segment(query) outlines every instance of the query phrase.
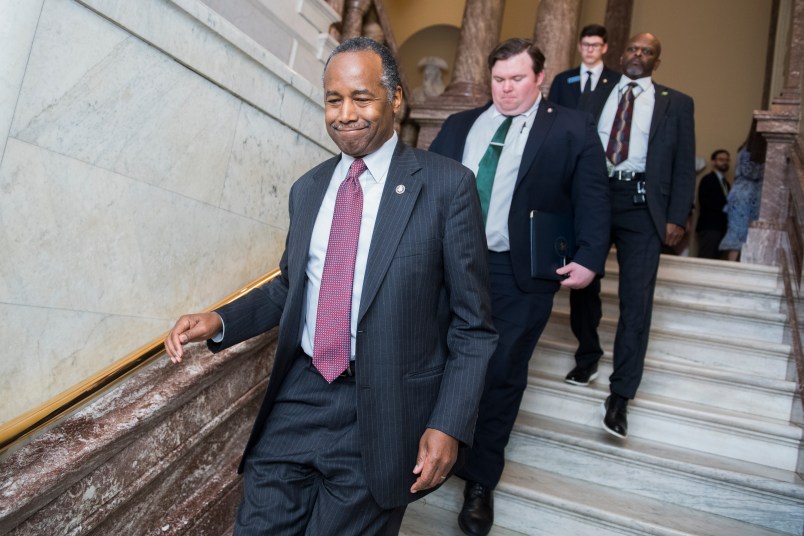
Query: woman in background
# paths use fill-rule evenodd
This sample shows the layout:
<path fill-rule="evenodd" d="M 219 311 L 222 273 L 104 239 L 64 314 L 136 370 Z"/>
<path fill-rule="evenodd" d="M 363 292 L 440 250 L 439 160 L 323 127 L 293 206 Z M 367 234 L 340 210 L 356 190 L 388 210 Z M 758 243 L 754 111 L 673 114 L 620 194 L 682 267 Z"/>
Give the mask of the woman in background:
<path fill-rule="evenodd" d="M 727 197 L 727 205 L 724 210 L 728 213 L 728 224 L 727 231 L 719 246 L 719 250 L 727 252 L 727 260 L 737 261 L 742 247 L 746 240 L 749 224 L 759 217 L 760 200 L 766 150 L 767 145 L 765 139 L 756 129 L 756 120 L 754 120 L 747 138 L 738 150 L 734 184 Z"/>

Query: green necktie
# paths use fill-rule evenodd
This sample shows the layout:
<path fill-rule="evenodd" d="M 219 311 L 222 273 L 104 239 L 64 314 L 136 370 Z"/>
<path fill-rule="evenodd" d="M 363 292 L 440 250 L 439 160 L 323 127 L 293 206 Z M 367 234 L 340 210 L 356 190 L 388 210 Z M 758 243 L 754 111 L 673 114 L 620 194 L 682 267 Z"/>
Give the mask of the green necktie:
<path fill-rule="evenodd" d="M 485 153 L 479 163 L 477 175 L 477 187 L 481 204 L 484 225 L 486 224 L 493 184 L 499 159 L 503 148 L 506 136 L 512 122 L 513 117 L 509 116 L 504 120 L 495 133 Z"/>

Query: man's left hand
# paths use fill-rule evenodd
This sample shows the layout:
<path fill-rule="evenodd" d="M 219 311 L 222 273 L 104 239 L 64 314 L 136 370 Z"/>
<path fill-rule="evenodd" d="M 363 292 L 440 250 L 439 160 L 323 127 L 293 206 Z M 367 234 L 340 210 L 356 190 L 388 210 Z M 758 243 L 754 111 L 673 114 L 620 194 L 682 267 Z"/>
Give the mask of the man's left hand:
<path fill-rule="evenodd" d="M 432 488 L 444 482 L 457 459 L 458 449 L 458 440 L 453 437 L 438 430 L 427 428 L 420 440 L 416 464 L 412 472 L 419 476 L 409 491 L 413 493 Z"/>
<path fill-rule="evenodd" d="M 670 247 L 677 245 L 684 236 L 685 232 L 684 227 L 671 223 L 666 223 L 666 235 L 665 244 Z"/>
<path fill-rule="evenodd" d="M 572 262 L 558 269 L 556 273 L 560 275 L 566 275 L 570 276 L 560 281 L 561 285 L 573 289 L 582 289 L 589 285 L 594 280 L 596 273 L 575 262 Z"/>

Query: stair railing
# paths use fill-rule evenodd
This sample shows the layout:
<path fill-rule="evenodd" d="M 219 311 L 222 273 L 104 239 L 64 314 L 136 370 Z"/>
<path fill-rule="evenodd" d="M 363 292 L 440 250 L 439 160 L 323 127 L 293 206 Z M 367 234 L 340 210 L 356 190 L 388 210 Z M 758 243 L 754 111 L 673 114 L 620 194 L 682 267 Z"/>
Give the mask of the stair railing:
<path fill-rule="evenodd" d="M 163 354 L 165 333 L 76 385 L 55 396 L 41 405 L 0 426 L 0 453 L 81 406 Z M 211 311 L 268 282 L 279 274 L 279 270 L 275 269 L 248 284 L 207 309 Z"/>
<path fill-rule="evenodd" d="M 802 273 L 804 268 L 804 150 L 800 136 L 792 145 L 789 153 L 785 180 L 789 194 L 789 215 L 786 232 L 787 238 L 783 246 L 778 249 L 778 263 L 781 268 L 790 330 L 790 340 L 798 378 L 797 394 L 804 412 L 804 350 L 798 318 L 798 306 L 801 296 Z"/>

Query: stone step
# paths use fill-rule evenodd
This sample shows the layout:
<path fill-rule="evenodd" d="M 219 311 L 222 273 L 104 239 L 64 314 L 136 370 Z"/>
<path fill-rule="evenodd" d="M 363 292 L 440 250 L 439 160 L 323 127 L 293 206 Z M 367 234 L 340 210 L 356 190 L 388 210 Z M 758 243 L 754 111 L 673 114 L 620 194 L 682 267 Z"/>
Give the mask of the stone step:
<path fill-rule="evenodd" d="M 508 462 L 494 496 L 496 526 L 531 536 L 615 536 L 648 534 L 658 536 L 778 536 L 784 533 L 754 525 L 618 490 L 614 488 L 571 478 L 515 462 Z M 441 489 L 421 500 L 428 504 L 457 514 L 462 504 L 463 481 L 453 477 Z M 441 534 L 435 530 L 430 534 Z"/>
<path fill-rule="evenodd" d="M 694 259 L 662 255 L 657 276 L 656 297 L 675 296 L 682 296 L 694 302 L 710 303 L 777 312 L 783 312 L 785 306 L 783 282 L 778 268 L 704 259 Z M 605 270 L 606 276 L 602 279 L 603 292 L 616 292 L 616 286 L 619 275 L 619 266 L 613 254 L 608 257 Z"/>
<path fill-rule="evenodd" d="M 598 426 L 592 427 L 574 424 L 523 411 L 519 415 L 506 452 L 506 460 L 551 472 L 558 476 L 585 480 L 595 485 L 606 486 L 663 502 L 729 518 L 798 536 L 804 528 L 804 481 L 792 471 L 786 471 L 668 446 L 651 441 L 630 437 L 624 443 L 606 433 Z"/>
<path fill-rule="evenodd" d="M 656 395 L 641 392 L 628 406 L 629 436 L 656 441 L 664 444 L 691 449 L 790 471 L 796 470 L 803 430 L 787 421 L 753 416 L 749 418 L 743 414 L 664 398 Z M 563 375 L 558 376 L 531 370 L 528 385 L 520 409 L 537 414 L 588 426 L 597 426 L 602 417 L 602 403 L 608 393 L 608 385 L 594 383 L 585 388 L 572 388 L 563 381 Z"/>
<path fill-rule="evenodd" d="M 651 332 L 647 354 L 659 357 L 664 361 L 698 365 L 710 368 L 737 371 L 779 380 L 783 380 L 794 377 L 794 369 L 791 358 L 791 348 L 789 344 L 758 341 L 749 338 L 725 336 L 717 330 L 713 333 L 698 333 L 677 329 L 667 329 L 654 321 L 651 327 Z M 567 343 L 575 348 L 577 341 L 570 330 L 568 309 L 556 307 L 540 341 L 553 340 Z M 602 319 L 599 330 L 601 344 L 604 350 L 610 353 L 612 349 L 618 318 L 609 316 Z"/>
<path fill-rule="evenodd" d="M 714 260 L 662 255 L 658 272 L 658 278 L 688 281 L 694 281 L 702 285 L 711 286 L 716 288 L 723 284 L 727 284 L 746 289 L 783 295 L 783 283 L 780 270 L 776 267 Z M 616 266 L 616 258 L 610 255 L 607 264 Z"/>
<path fill-rule="evenodd" d="M 672 277 L 658 277 L 654 295 L 656 299 L 674 299 L 697 304 L 719 305 L 731 309 L 743 309 L 779 313 L 784 312 L 786 306 L 782 289 L 770 292 L 761 288 L 747 287 L 741 284 L 734 284 L 729 281 L 723 281 L 715 285 L 687 279 L 676 279 Z M 601 293 L 616 296 L 618 283 L 619 269 L 615 262 L 613 267 L 607 267 L 606 276 L 601 281 Z"/>
<path fill-rule="evenodd" d="M 678 363 L 649 354 L 646 358 L 644 375 L 639 392 L 653 394 L 669 399 L 674 399 L 728 410 L 745 414 L 778 419 L 789 419 L 797 391 L 796 382 L 777 380 L 733 370 L 708 368 L 696 364 Z M 551 375 L 562 377 L 575 366 L 574 354 L 576 345 L 543 338 L 539 343 L 530 364 L 531 369 L 539 370 Z M 596 383 L 606 386 L 613 367 L 610 352 L 600 362 Z"/>
<path fill-rule="evenodd" d="M 715 304 L 686 302 L 676 298 L 656 298 L 653 305 L 652 324 L 667 330 L 679 330 L 691 334 L 709 334 L 716 333 L 722 337 L 747 339 L 779 344 L 783 342 L 786 319 L 786 314 L 764 311 L 729 307 Z M 619 302 L 616 294 L 601 294 L 603 317 L 619 318 Z M 552 310 L 569 314 L 569 301 L 556 299 Z"/>
<path fill-rule="evenodd" d="M 694 282 L 705 287 L 721 288 L 725 285 L 733 288 L 750 289 L 756 292 L 765 292 L 780 296 L 784 296 L 782 275 L 779 267 L 705 259 L 668 255 L 661 255 L 657 278 L 678 281 Z M 612 247 L 606 260 L 605 273 L 618 273 L 619 269 L 616 257 L 616 248 Z"/>
<path fill-rule="evenodd" d="M 401 536 L 465 536 L 457 524 L 457 512 L 444 509 L 434 505 L 426 498 L 413 502 L 407 508 L 399 534 Z M 488 536 L 528 536 L 528 533 L 510 530 L 502 527 L 494 526 Z"/>

